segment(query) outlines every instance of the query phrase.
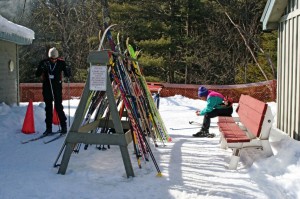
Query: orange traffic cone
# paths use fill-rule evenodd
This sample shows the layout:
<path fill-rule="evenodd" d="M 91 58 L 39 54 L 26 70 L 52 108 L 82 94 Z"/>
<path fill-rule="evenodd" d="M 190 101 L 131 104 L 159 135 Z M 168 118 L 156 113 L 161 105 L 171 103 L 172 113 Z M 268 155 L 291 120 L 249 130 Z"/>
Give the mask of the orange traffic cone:
<path fill-rule="evenodd" d="M 27 106 L 27 111 L 25 116 L 23 124 L 22 131 L 25 134 L 30 134 L 35 133 L 34 116 L 33 107 L 33 103 L 31 99 L 29 102 L 28 108 Z"/>
<path fill-rule="evenodd" d="M 52 123 L 55 125 L 59 125 L 60 123 L 57 112 L 54 106 L 53 112 Z"/>

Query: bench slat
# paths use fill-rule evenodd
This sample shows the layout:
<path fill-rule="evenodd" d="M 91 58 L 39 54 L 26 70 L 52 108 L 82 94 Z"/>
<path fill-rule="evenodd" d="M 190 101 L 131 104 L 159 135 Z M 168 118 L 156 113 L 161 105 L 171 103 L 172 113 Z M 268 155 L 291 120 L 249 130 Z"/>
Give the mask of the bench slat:
<path fill-rule="evenodd" d="M 235 123 L 235 120 L 231 117 L 223 116 L 219 116 L 218 119 L 218 123 Z"/>
<path fill-rule="evenodd" d="M 264 117 L 267 106 L 265 103 L 257 100 L 256 101 L 252 100 L 249 100 L 252 102 L 251 106 L 248 106 L 248 104 L 241 104 L 239 110 L 240 121 L 247 127 L 248 131 L 254 135 L 255 137 L 259 137 L 263 120 L 264 120 Z M 252 108 L 252 107 L 256 107 L 257 108 Z"/>
<path fill-rule="evenodd" d="M 219 128 L 224 137 L 228 143 L 237 142 L 250 142 L 250 138 L 246 135 L 244 131 L 241 130 L 239 126 L 235 123 L 220 123 L 219 126 Z"/>

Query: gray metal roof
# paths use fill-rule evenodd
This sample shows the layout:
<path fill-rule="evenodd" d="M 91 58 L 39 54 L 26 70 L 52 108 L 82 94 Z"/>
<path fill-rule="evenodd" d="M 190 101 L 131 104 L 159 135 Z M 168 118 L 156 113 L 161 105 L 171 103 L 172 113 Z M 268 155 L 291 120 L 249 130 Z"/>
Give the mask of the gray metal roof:
<path fill-rule="evenodd" d="M 273 30 L 278 28 L 278 24 L 280 19 L 284 13 L 284 11 L 288 3 L 288 0 L 268 0 L 266 4 L 265 8 L 260 21 L 261 21 L 263 26 L 263 30 Z"/>

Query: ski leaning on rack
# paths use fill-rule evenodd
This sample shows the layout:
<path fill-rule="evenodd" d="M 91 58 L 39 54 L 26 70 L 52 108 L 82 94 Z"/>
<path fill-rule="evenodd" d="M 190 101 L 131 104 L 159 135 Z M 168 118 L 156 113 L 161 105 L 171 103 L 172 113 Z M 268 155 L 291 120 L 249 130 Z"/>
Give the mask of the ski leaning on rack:
<path fill-rule="evenodd" d="M 60 133 L 60 131 L 56 131 L 58 132 L 53 132 L 49 134 L 45 134 L 47 135 L 43 134 L 41 135 L 28 140 L 22 141 L 21 144 L 25 144 L 31 142 L 39 140 L 46 137 L 55 135 Z"/>
<path fill-rule="evenodd" d="M 45 143 L 43 144 L 47 144 L 59 139 L 65 136 L 67 134 L 63 134 L 59 133 L 58 135 L 51 139 L 43 142 Z"/>

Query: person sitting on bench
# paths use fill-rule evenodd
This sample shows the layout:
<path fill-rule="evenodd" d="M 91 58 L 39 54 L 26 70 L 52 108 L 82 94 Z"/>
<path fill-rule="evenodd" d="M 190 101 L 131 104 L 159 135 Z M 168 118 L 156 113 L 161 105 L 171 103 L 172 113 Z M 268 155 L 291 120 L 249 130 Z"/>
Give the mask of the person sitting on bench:
<path fill-rule="evenodd" d="M 219 116 L 231 116 L 233 112 L 232 103 L 232 99 L 227 97 L 225 97 L 221 94 L 217 92 L 208 89 L 202 86 L 200 86 L 198 90 L 198 97 L 202 100 L 206 101 L 207 102 L 206 107 L 202 110 L 197 110 L 196 113 L 197 116 L 204 116 L 203 123 L 202 127 L 199 132 L 198 132 L 192 135 L 195 137 L 214 137 L 212 133 L 211 135 L 209 132 L 211 117 L 212 118 Z"/>

